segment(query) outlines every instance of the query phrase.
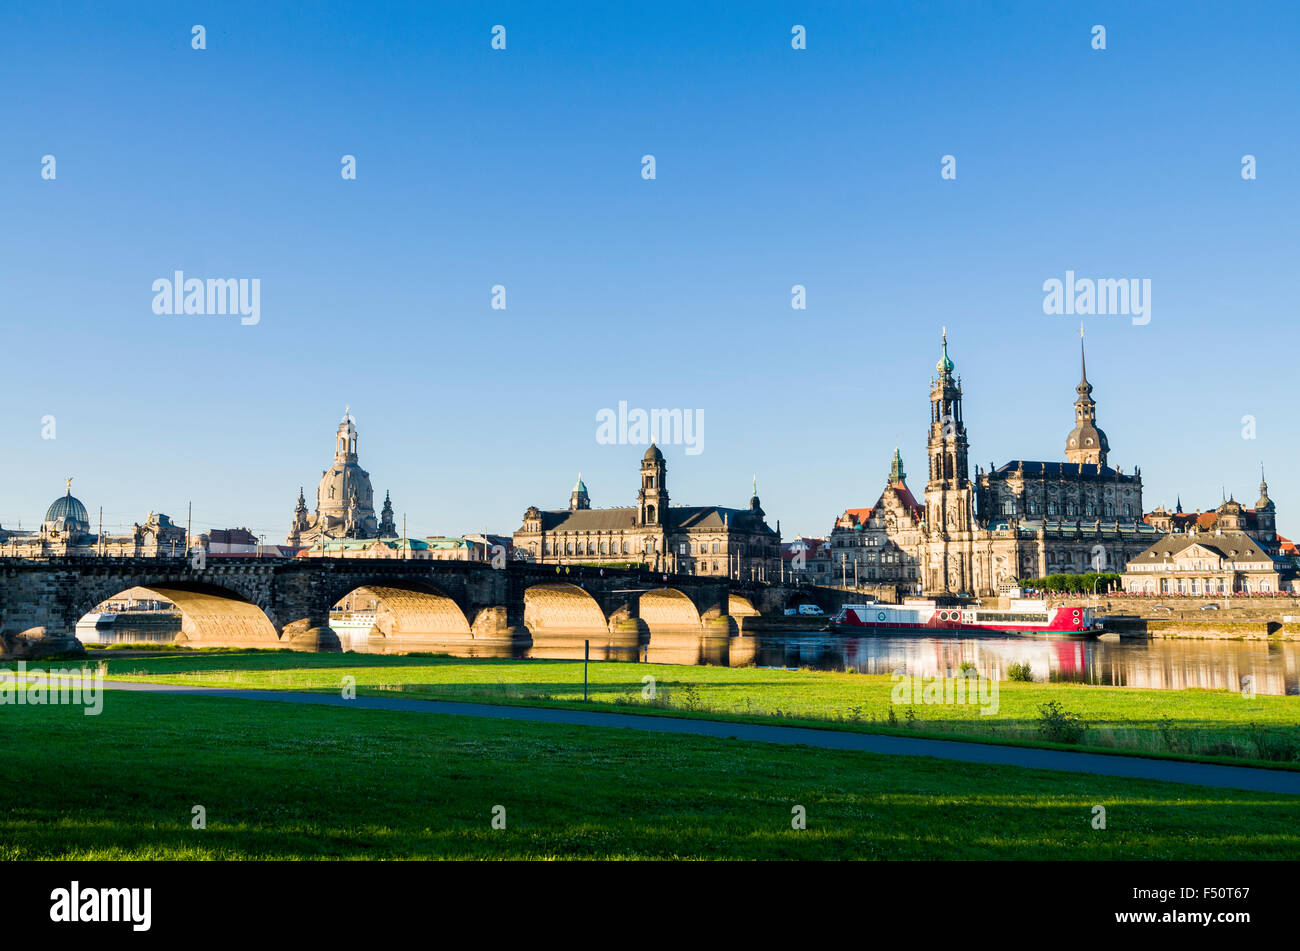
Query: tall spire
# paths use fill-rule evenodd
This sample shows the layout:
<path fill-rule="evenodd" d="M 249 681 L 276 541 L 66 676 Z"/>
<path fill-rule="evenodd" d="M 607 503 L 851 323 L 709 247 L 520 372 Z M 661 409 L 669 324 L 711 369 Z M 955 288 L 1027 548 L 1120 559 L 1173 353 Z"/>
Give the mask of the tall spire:
<path fill-rule="evenodd" d="M 1091 395 L 1093 388 L 1086 377 L 1086 354 L 1084 344 L 1084 329 L 1081 322 L 1080 335 L 1081 379 L 1076 388 L 1075 414 L 1076 424 L 1068 436 L 1065 455 L 1068 462 L 1080 464 L 1106 465 L 1109 448 L 1105 433 L 1096 424 L 1096 403 Z"/>
<path fill-rule="evenodd" d="M 1093 387 L 1088 382 L 1086 374 L 1086 355 L 1084 343 L 1084 328 L 1081 322 L 1080 329 L 1081 378 L 1079 385 L 1075 388 L 1081 399 L 1089 398 Z"/>
<path fill-rule="evenodd" d="M 1080 341 L 1081 363 L 1081 383 L 1087 385 L 1086 368 L 1086 355 L 1084 345 L 1084 326 L 1081 321 L 1080 328 Z"/>
<path fill-rule="evenodd" d="M 903 483 L 906 477 L 899 449 L 896 445 L 891 465 L 889 480 L 890 485 L 895 485 Z"/>
<path fill-rule="evenodd" d="M 942 327 L 941 342 L 941 357 L 936 366 L 936 370 L 939 372 L 941 380 L 951 376 L 954 365 L 948 354 L 947 347 L 946 326 Z"/>

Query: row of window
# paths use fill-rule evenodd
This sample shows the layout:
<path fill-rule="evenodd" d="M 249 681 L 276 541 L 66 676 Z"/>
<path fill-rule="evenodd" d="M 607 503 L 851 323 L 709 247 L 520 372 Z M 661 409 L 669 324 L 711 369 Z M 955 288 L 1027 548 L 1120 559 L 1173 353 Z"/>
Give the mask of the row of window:
<path fill-rule="evenodd" d="M 1081 514 L 1079 505 L 1073 502 L 1067 502 L 1064 507 L 1064 517 L 1097 517 L 1096 507 L 1091 504 L 1083 505 Z M 1005 516 L 1017 515 L 1018 507 L 1016 499 L 1003 499 L 1000 513 Z M 1101 516 L 1114 518 L 1116 510 L 1115 505 L 1107 501 L 1102 508 Z M 1026 505 L 1027 515 L 1036 517 L 1039 513 L 1039 504 L 1031 499 Z M 1047 503 L 1047 516 L 1056 516 L 1061 514 L 1060 507 L 1055 501 Z M 1133 504 L 1125 503 L 1121 508 L 1123 518 L 1133 518 Z"/>
<path fill-rule="evenodd" d="M 1192 594 L 1221 595 L 1229 593 L 1231 587 L 1224 579 L 1201 579 L 1197 578 L 1187 579 L 1165 579 L 1158 581 L 1149 580 L 1132 584 L 1127 590 L 1141 594 Z M 1271 593 L 1272 589 L 1271 581 L 1250 582 L 1246 581 L 1238 591 L 1257 593 Z"/>
<path fill-rule="evenodd" d="M 631 540 L 606 539 L 566 540 L 562 542 L 552 539 L 544 543 L 545 555 L 631 555 L 634 550 Z M 683 556 L 728 553 L 725 545 L 716 541 L 694 543 L 683 542 L 678 544 L 678 554 Z M 765 553 L 762 545 L 745 545 L 741 553 L 755 558 Z M 642 554 L 652 554 L 659 550 L 657 541 L 646 537 L 643 541 Z"/>

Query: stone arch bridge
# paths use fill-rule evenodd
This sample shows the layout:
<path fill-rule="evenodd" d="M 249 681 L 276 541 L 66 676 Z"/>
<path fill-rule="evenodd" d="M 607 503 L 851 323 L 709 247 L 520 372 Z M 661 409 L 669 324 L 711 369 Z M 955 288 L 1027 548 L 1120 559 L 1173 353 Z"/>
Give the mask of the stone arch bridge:
<path fill-rule="evenodd" d="M 0 656 L 35 656 L 78 649 L 73 634 L 76 623 L 99 603 L 133 587 L 143 587 L 177 604 L 183 621 L 176 641 L 197 646 L 276 647 L 324 651 L 341 649 L 339 639 L 329 626 L 330 608 L 352 592 L 368 593 L 382 606 L 368 635 L 368 650 L 398 652 L 484 645 L 526 646 L 549 635 L 616 640 L 633 646 L 653 634 L 702 633 L 728 637 L 738 632 L 741 618 L 782 614 L 785 608 L 810 601 L 829 613 L 855 597 L 833 589 L 579 566 L 554 567 L 512 561 L 500 570 L 479 562 L 330 558 L 285 560 L 210 557 L 202 568 L 182 558 L 75 558 L 40 560 L 0 558 Z"/>

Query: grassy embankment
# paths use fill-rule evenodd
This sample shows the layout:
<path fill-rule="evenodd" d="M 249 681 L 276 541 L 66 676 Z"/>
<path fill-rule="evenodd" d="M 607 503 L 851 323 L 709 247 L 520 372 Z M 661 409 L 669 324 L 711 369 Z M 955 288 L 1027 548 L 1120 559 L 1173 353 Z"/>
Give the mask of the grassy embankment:
<path fill-rule="evenodd" d="M 1155 690 L 1058 683 L 998 683 L 997 714 L 985 716 L 977 704 L 891 703 L 894 683 L 890 677 L 846 673 L 620 663 L 591 663 L 589 701 L 582 701 L 582 662 L 259 652 L 231 652 L 168 657 L 106 657 L 109 677 L 216 686 L 326 691 L 339 691 L 346 676 L 354 677 L 358 693 L 426 698 L 707 717 L 971 740 L 1300 769 L 1300 699 L 1210 690 Z M 1045 734 L 1041 708 L 1050 701 L 1088 726 L 1074 743 L 1055 742 L 1061 734 Z M 647 699 L 643 677 L 655 677 L 655 697 Z"/>
<path fill-rule="evenodd" d="M 198 697 L 116 693 L 110 694 L 99 717 L 70 706 L 0 707 L 5 750 L 0 759 L 0 859 L 556 858 L 969 859 L 1293 859 L 1300 855 L 1300 798 L 1099 777 L 644 732 Z M 806 808 L 807 829 L 790 827 L 795 805 Z M 205 808 L 207 829 L 192 829 L 193 806 Z M 1106 807 L 1106 829 L 1092 828 L 1095 805 Z M 506 829 L 491 827 L 496 805 L 505 806 Z"/>

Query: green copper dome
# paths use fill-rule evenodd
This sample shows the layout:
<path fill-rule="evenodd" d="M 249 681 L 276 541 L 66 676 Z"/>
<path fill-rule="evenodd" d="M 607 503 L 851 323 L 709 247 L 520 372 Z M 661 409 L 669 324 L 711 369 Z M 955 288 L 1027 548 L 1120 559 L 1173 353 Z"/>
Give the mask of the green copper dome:
<path fill-rule="evenodd" d="M 941 357 L 936 365 L 936 369 L 940 374 L 945 375 L 950 374 L 954 367 L 953 361 L 949 358 L 947 350 L 946 331 L 945 327 L 942 337 L 942 348 Z"/>

